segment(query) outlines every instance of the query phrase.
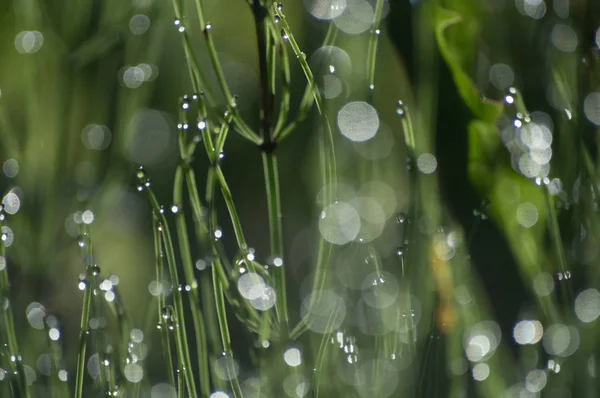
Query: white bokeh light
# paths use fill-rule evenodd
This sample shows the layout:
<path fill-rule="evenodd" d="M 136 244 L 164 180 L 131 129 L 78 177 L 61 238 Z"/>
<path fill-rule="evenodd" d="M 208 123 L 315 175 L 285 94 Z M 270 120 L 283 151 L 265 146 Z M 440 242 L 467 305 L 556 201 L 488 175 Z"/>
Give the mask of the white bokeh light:
<path fill-rule="evenodd" d="M 300 365 L 302 361 L 302 356 L 300 350 L 297 348 L 290 348 L 284 352 L 284 360 L 287 365 L 292 367 L 296 367 Z"/>
<path fill-rule="evenodd" d="M 344 136 L 352 141 L 359 142 L 367 141 L 375 136 L 379 128 L 380 122 L 378 114 L 374 107 L 367 103 L 362 101 L 346 103 L 338 113 L 337 118 L 338 127 Z"/>
<path fill-rule="evenodd" d="M 600 293 L 598 290 L 591 288 L 592 289 L 587 289 L 579 293 L 575 301 L 575 305 L 574 307 L 575 313 L 578 319 L 583 322 L 588 323 L 595 321 L 600 315 Z"/>
<path fill-rule="evenodd" d="M 595 92 L 588 94 L 584 101 L 584 113 L 587 118 L 591 122 L 596 125 L 600 125 L 600 93 Z"/>
<path fill-rule="evenodd" d="M 40 50 L 44 42 L 44 38 L 41 32 L 35 31 L 22 31 L 16 35 L 15 42 L 15 47 L 20 54 L 31 54 L 35 53 Z"/>
<path fill-rule="evenodd" d="M 352 241 L 357 237 L 361 227 L 361 220 L 359 214 L 355 208 L 349 204 L 344 202 L 335 202 L 324 209 L 321 214 L 319 221 L 319 230 L 324 239 L 331 243 L 338 245 L 343 245 Z"/>
<path fill-rule="evenodd" d="M 304 0 L 304 4 L 307 11 L 309 13 L 314 17 L 318 19 L 326 20 L 330 20 L 335 18 L 342 14 L 345 10 L 347 6 L 346 0 Z"/>
<path fill-rule="evenodd" d="M 517 222 L 522 226 L 526 228 L 530 228 L 536 224 L 538 220 L 539 215 L 536 206 L 529 202 L 525 202 L 520 204 L 517 209 L 516 214 Z"/>

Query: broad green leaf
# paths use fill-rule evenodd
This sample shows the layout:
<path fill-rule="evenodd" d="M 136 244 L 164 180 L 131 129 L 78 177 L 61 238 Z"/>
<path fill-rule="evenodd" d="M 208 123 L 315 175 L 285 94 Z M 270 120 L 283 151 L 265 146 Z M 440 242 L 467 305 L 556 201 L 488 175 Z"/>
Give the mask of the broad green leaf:
<path fill-rule="evenodd" d="M 475 41 L 478 31 L 477 25 L 473 22 L 465 21 L 459 13 L 438 7 L 434 12 L 433 20 L 436 39 L 441 53 L 450 70 L 459 93 L 471 111 L 480 119 L 487 122 L 494 122 L 502 114 L 503 104 L 492 102 L 483 98 L 467 72 L 468 67 L 467 62 L 474 58 L 467 52 L 475 47 Z"/>

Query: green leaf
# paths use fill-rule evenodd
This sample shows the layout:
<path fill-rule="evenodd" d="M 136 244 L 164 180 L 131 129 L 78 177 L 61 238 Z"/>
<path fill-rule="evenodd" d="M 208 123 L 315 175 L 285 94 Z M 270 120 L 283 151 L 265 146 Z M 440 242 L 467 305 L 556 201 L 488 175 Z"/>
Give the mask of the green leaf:
<path fill-rule="evenodd" d="M 484 99 L 467 72 L 469 61 L 473 60 L 474 56 L 468 52 L 476 47 L 475 43 L 479 30 L 474 18 L 466 22 L 458 12 L 438 7 L 434 11 L 433 21 L 436 39 L 441 53 L 451 72 L 458 91 L 466 104 L 476 117 L 487 122 L 495 122 L 503 111 L 503 104 Z"/>

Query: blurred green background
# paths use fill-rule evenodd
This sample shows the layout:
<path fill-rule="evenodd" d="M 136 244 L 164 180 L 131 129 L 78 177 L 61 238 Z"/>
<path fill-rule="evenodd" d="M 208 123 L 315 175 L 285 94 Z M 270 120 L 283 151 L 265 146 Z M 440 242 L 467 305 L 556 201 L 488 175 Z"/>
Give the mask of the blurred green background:
<path fill-rule="evenodd" d="M 545 370 L 548 352 L 526 352 L 514 339 L 513 328 L 520 319 L 542 319 L 544 325 L 581 323 L 573 314 L 574 298 L 580 290 L 598 287 L 597 158 L 597 135 L 600 101 L 588 96 L 599 89 L 600 3 L 593 0 L 385 0 L 377 53 L 374 91 L 367 86 L 367 57 L 372 21 L 356 10 L 354 16 L 338 19 L 337 54 L 319 50 L 331 21 L 315 18 L 310 0 L 283 3 L 290 25 L 313 70 L 334 128 L 340 197 L 358 195 L 376 198 L 385 214 L 373 244 L 386 267 L 397 269 L 396 254 L 404 239 L 395 219 L 396 212 L 413 212 L 411 192 L 417 191 L 424 222 L 417 218 L 424 242 L 435 241 L 435 233 L 458 231 L 466 236 L 459 267 L 450 262 L 452 277 L 443 277 L 426 253 L 412 261 L 411 291 L 422 301 L 422 338 L 447 334 L 434 319 L 447 294 L 467 285 L 483 305 L 476 318 L 494 319 L 502 330 L 503 362 L 516 365 L 505 388 L 535 365 Z M 75 368 L 81 305 L 78 276 L 83 271 L 77 240 L 80 223 L 90 221 L 95 258 L 105 278 L 114 273 L 133 326 L 144 329 L 154 305 L 148 287 L 155 278 L 151 215 L 145 196 L 136 192 L 135 169 L 144 165 L 160 203 L 170 208 L 174 171 L 179 159 L 176 137 L 178 98 L 193 92 L 171 2 L 151 0 L 19 0 L 0 2 L 0 189 L 5 199 L 18 200 L 15 213 L 8 216 L 11 301 L 25 364 L 32 366 L 47 344 L 29 323 L 25 308 L 37 301 L 60 320 L 67 369 Z M 293 323 L 300 320 L 300 306 L 309 289 L 319 233 L 318 218 L 323 203 L 317 140 L 323 126 L 314 110 L 293 134 L 278 146 L 289 306 Z M 206 0 L 205 7 L 222 66 L 242 117 L 254 128 L 258 126 L 258 58 L 251 10 L 243 0 Z M 249 242 L 261 263 L 269 259 L 269 233 L 265 191 L 260 150 L 236 134 L 229 134 L 222 165 Z M 552 156 L 530 175 L 516 153 L 527 152 L 508 131 L 520 109 L 503 103 L 511 85 L 519 89 L 535 123 L 551 125 Z M 596 373 L 588 370 L 597 350 L 595 325 L 581 331 L 579 351 L 567 361 L 547 397 L 596 397 Z M 449 339 L 433 348 L 419 340 L 420 388 L 393 396 L 446 396 L 445 386 L 453 386 Z M 339 110 L 350 101 L 367 101 L 376 109 L 381 125 L 376 137 L 364 143 L 348 141 L 335 124 Z M 409 105 L 417 139 L 416 153 L 435 153 L 437 169 L 410 180 L 402 118 L 397 115 L 398 99 Z M 212 91 L 219 91 L 199 25 L 192 12 L 185 14 L 184 25 Z M 150 380 L 165 381 L 158 334 L 146 338 L 151 353 L 146 365 Z M 234 347 L 249 368 L 253 339 L 231 315 Z M 226 207 L 218 201 L 218 212 L 226 249 L 234 258 L 237 250 Z M 306 83 L 299 65 L 292 61 L 292 113 L 298 106 Z M 503 396 L 502 382 L 485 389 L 465 388 L 465 396 Z M 532 204 L 537 216 L 533 224 L 526 228 L 516 211 L 522 203 Z M 209 164 L 198 150 L 193 165 L 202 188 Z M 558 286 L 551 295 L 540 295 L 534 283 L 545 285 Z M 357 10 L 368 5 L 373 12 L 377 1 L 347 1 Z M 439 7 L 459 13 L 461 22 L 439 12 Z M 203 259 L 207 253 L 193 244 L 192 258 Z M 456 316 L 454 322 L 469 328 L 468 316 Z M 328 65 L 335 65 L 335 81 L 327 71 Z M 427 253 L 429 242 L 414 251 Z M 193 1 L 186 1 L 184 10 L 193 10 Z"/>

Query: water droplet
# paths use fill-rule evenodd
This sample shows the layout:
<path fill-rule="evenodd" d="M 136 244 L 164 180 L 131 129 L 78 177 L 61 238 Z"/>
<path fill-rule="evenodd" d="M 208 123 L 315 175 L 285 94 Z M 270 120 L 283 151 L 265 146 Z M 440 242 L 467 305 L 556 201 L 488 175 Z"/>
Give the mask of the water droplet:
<path fill-rule="evenodd" d="M 404 117 L 406 113 L 406 108 L 402 101 L 399 100 L 396 107 L 396 114 L 402 117 Z"/>
<path fill-rule="evenodd" d="M 88 233 L 84 233 L 78 237 L 78 245 L 82 248 L 84 248 L 88 246 L 90 242 L 90 238 Z M 2 240 L 5 240 L 4 235 L 6 234 L 2 234 L 3 238 Z"/>
<path fill-rule="evenodd" d="M 407 214 L 403 212 L 398 212 L 396 216 L 396 219 L 398 223 L 403 224 L 407 221 L 408 221 L 408 216 Z"/>
<path fill-rule="evenodd" d="M 98 265 L 94 265 L 90 267 L 89 272 L 92 276 L 96 276 L 100 274 L 101 271 L 99 266 Z"/>
<path fill-rule="evenodd" d="M 179 34 L 180 33 L 184 33 L 185 32 L 185 28 L 184 26 L 180 26 L 178 29 Z"/>
<path fill-rule="evenodd" d="M 179 209 L 180 208 L 176 205 L 173 205 L 171 208 L 171 212 L 174 214 L 178 213 Z"/>
<path fill-rule="evenodd" d="M 209 21 L 205 26 L 204 31 L 207 32 L 212 29 L 212 25 Z"/>
<path fill-rule="evenodd" d="M 275 14 L 274 18 L 274 22 L 275 24 L 279 24 L 280 22 L 280 18 L 278 14 Z"/>
<path fill-rule="evenodd" d="M 171 310 L 169 307 L 163 307 L 161 311 L 161 316 L 162 314 L 163 319 L 168 321 L 171 320 L 172 317 Z"/>
<path fill-rule="evenodd" d="M 306 59 L 306 54 L 304 52 L 300 52 L 297 56 L 298 59 Z"/>
<path fill-rule="evenodd" d="M 278 11 L 282 11 L 283 9 L 283 5 L 280 1 L 278 4 L 277 2 L 277 9 Z"/>
<path fill-rule="evenodd" d="M 375 87 L 372 83 L 370 86 L 369 84 L 369 89 L 372 90 L 374 90 Z"/>
<path fill-rule="evenodd" d="M 403 256 L 405 253 L 405 248 L 401 246 L 396 249 L 396 255 L 401 256 Z"/>
<path fill-rule="evenodd" d="M 197 126 L 199 130 L 204 130 L 206 127 L 206 121 L 204 120 L 200 120 L 197 125 Z"/>
<path fill-rule="evenodd" d="M 177 18 L 174 21 L 174 25 L 176 26 L 180 26 L 181 24 L 181 20 Z"/>
<path fill-rule="evenodd" d="M 183 97 L 181 101 L 181 106 L 183 110 L 188 110 L 190 106 L 189 100 L 187 96 L 187 95 Z M 185 129 L 187 129 L 186 124 L 184 124 L 183 127 Z"/>
<path fill-rule="evenodd" d="M 286 32 L 282 29 L 281 31 L 281 35 L 284 41 L 285 39 L 286 41 L 289 40 L 289 37 Z"/>
<path fill-rule="evenodd" d="M 139 167 L 138 171 L 137 171 L 136 175 L 139 180 L 146 180 L 144 179 L 148 177 L 147 176 L 145 170 L 143 167 Z"/>

